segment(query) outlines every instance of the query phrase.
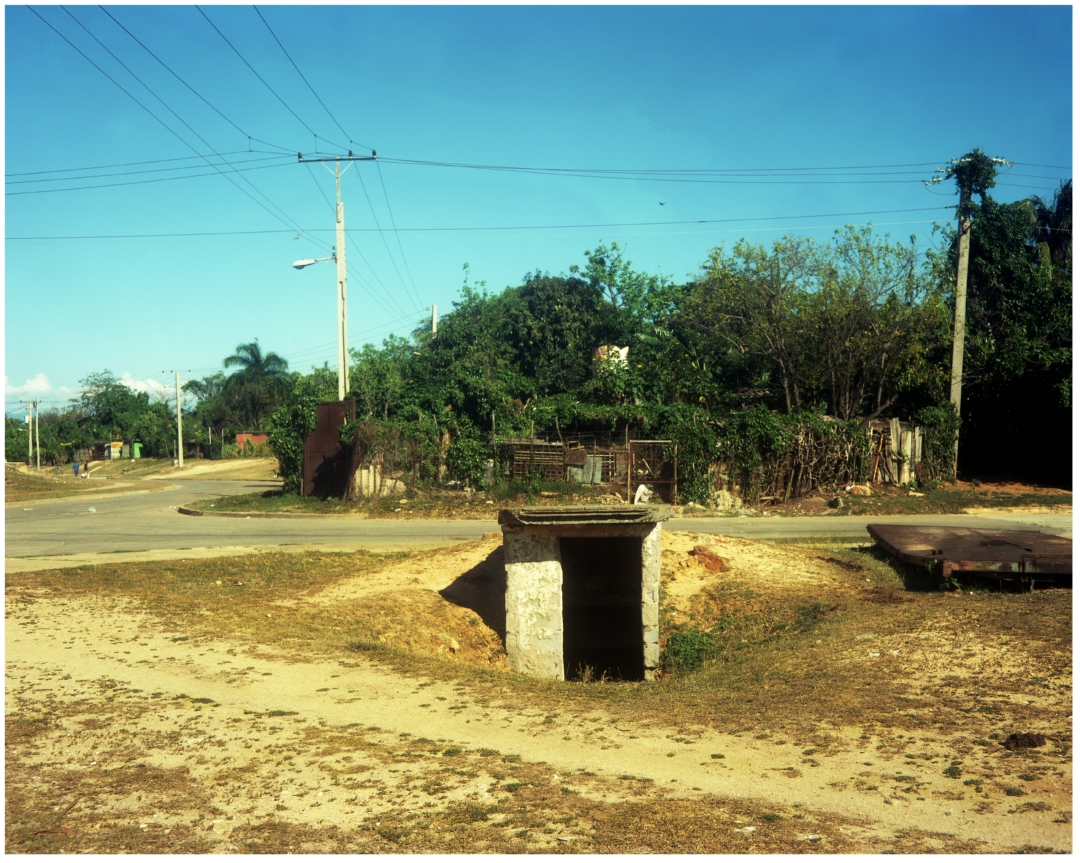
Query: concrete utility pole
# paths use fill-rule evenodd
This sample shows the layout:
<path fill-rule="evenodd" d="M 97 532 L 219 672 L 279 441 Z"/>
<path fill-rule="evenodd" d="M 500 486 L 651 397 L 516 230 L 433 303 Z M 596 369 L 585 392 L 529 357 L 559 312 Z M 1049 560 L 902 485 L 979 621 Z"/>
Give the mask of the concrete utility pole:
<path fill-rule="evenodd" d="M 966 298 L 971 220 L 965 215 L 961 215 L 959 222 L 958 260 L 955 301 L 954 332 L 952 355 L 950 389 L 950 401 L 955 408 L 958 417 L 961 413 L 961 399 L 966 319 Z M 954 474 L 958 461 L 958 450 L 959 434 L 954 440 Z M 970 201 L 970 193 L 965 189 L 961 195 L 961 208 Z"/>
<path fill-rule="evenodd" d="M 376 157 L 374 149 L 370 157 L 354 156 L 350 150 L 347 157 L 342 156 L 326 158 L 305 158 L 302 153 L 297 153 L 299 162 L 335 162 L 336 202 L 335 214 L 336 224 L 336 246 L 332 258 L 307 259 L 294 262 L 293 268 L 300 269 L 319 262 L 334 259 L 337 267 L 338 397 L 342 402 L 349 389 L 349 379 L 347 333 L 347 290 L 346 245 L 344 215 L 344 208 L 341 199 L 341 162 L 374 161 Z"/>
<path fill-rule="evenodd" d="M 40 399 L 37 399 L 35 412 L 36 418 L 35 428 L 36 446 L 36 469 L 40 474 Z"/>
<path fill-rule="evenodd" d="M 336 198 L 336 239 L 335 256 L 337 268 L 338 296 L 338 400 L 343 401 L 349 388 L 347 333 L 346 252 L 344 214 L 343 204 L 341 200 L 341 174 L 340 161 L 335 161 Z"/>
<path fill-rule="evenodd" d="M 183 454 L 182 431 L 181 393 L 179 372 L 175 372 L 175 381 L 177 404 L 177 417 L 178 453 L 178 467 L 183 468 Z"/>
<path fill-rule="evenodd" d="M 937 168 L 935 173 L 940 175 L 924 182 L 928 188 L 950 178 L 956 181 L 960 199 L 957 214 L 959 225 L 957 275 L 955 300 L 954 331 L 950 385 L 950 401 L 960 418 L 961 412 L 962 383 L 966 316 L 966 301 L 972 208 L 971 203 L 972 193 L 978 194 L 985 202 L 989 188 L 993 188 L 999 166 L 1012 167 L 1013 163 L 998 157 L 988 157 L 977 148 L 963 157 L 952 159 L 948 168 Z M 959 426 L 954 441 L 954 475 L 958 466 Z"/>
<path fill-rule="evenodd" d="M 437 304 L 433 304 L 432 309 L 431 335 L 434 337 L 437 333 L 438 319 Z"/>
<path fill-rule="evenodd" d="M 28 403 L 29 414 L 27 414 L 26 421 L 28 429 L 28 468 L 33 462 L 33 414 L 34 406 L 32 401 Z"/>

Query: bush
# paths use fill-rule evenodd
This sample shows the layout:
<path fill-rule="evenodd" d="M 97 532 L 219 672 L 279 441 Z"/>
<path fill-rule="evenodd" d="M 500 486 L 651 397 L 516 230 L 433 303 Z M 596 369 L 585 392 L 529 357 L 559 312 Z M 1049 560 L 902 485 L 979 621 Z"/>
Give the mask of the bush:
<path fill-rule="evenodd" d="M 955 408 L 950 402 L 941 406 L 925 408 L 916 414 L 916 421 L 923 429 L 922 463 L 924 468 L 923 481 L 924 486 L 943 480 L 955 480 L 954 452 L 956 435 L 960 425 L 960 420 Z"/>
<path fill-rule="evenodd" d="M 447 454 L 447 467 L 451 478 L 462 482 L 475 488 L 484 486 L 486 462 L 489 456 L 489 448 L 477 440 L 468 438 L 460 438 L 452 443 Z"/>
<path fill-rule="evenodd" d="M 307 436 L 314 430 L 316 423 L 315 407 L 317 400 L 310 396 L 294 396 L 286 405 L 275 411 L 269 422 L 269 446 L 279 463 L 279 474 L 283 481 L 283 493 L 298 494 L 301 489 L 301 474 L 304 446 Z"/>
<path fill-rule="evenodd" d="M 714 650 L 713 636 L 709 633 L 698 630 L 672 633 L 669 637 L 661 657 L 661 665 L 665 672 L 683 674 L 691 673 L 702 668 L 706 659 L 710 658 Z"/>

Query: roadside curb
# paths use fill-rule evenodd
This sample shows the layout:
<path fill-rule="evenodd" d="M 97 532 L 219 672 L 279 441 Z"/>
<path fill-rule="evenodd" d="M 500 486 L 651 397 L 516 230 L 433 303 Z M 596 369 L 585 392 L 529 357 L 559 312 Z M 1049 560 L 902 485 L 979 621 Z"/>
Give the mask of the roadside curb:
<path fill-rule="evenodd" d="M 249 518 L 257 518 L 264 519 L 269 518 L 298 519 L 347 518 L 349 514 L 278 513 L 255 512 L 202 511 L 182 506 L 177 508 L 177 512 L 182 515 L 200 517 L 215 517 L 244 519 Z M 363 515 L 358 518 L 363 519 Z"/>

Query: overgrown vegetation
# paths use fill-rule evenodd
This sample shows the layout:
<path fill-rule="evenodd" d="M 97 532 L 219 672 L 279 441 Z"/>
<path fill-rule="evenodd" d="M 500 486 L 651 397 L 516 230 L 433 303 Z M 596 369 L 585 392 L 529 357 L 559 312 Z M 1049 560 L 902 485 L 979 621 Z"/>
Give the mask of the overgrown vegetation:
<path fill-rule="evenodd" d="M 898 243 L 868 227 L 848 227 L 826 244 L 788 236 L 768 246 L 744 241 L 711 250 L 696 278 L 682 285 L 634 270 L 616 243 L 600 245 L 562 276 L 533 272 L 519 285 L 494 294 L 465 277 L 461 296 L 433 339 L 424 327 L 413 334 L 413 345 L 398 337 L 354 351 L 351 378 L 367 449 L 380 453 L 409 486 L 448 480 L 477 487 L 497 437 L 534 435 L 551 440 L 587 433 L 667 439 L 678 449 L 680 502 L 706 502 L 712 490 L 735 483 L 749 501 L 766 492 L 784 497 L 865 479 L 871 469 L 864 421 L 889 414 L 923 424 L 927 431 L 923 482 L 939 481 L 953 476 L 951 438 L 957 429 L 948 400 L 956 240 L 949 228 L 942 229 L 944 246 L 920 257 L 911 243 Z M 1013 429 L 1048 425 L 1025 419 L 1068 404 L 1071 353 L 1070 184 L 1049 204 L 1035 200 L 1000 206 L 988 195 L 993 183 L 976 178 L 983 197 L 974 214 L 969 340 L 971 389 L 965 436 L 991 442 L 996 433 L 979 417 L 987 404 L 1001 404 L 998 385 L 1025 392 Z M 592 349 L 605 345 L 628 346 L 627 359 L 592 359 Z M 1007 473 L 1012 454 L 998 451 L 996 465 Z M 1058 483 L 1069 485 L 1068 470 L 1061 470 Z M 781 471 L 792 481 L 779 487 Z"/>
<path fill-rule="evenodd" d="M 846 226 L 825 244 L 790 235 L 767 245 L 742 241 L 705 251 L 699 273 L 683 284 L 635 270 L 617 243 L 599 245 L 561 275 L 535 272 L 499 293 L 471 280 L 467 264 L 459 298 L 433 338 L 425 322 L 408 339 L 395 336 L 351 351 L 350 382 L 359 420 L 345 434 L 409 489 L 451 483 L 476 487 L 487 478 L 487 461 L 496 457 L 495 438 L 533 436 L 554 441 L 585 434 L 662 439 L 679 452 L 679 501 L 705 503 L 713 491 L 735 484 L 750 502 L 764 493 L 785 498 L 866 478 L 870 469 L 864 423 L 871 418 L 894 416 L 921 423 L 927 431 L 923 483 L 952 477 L 950 438 L 956 430 L 948 400 L 957 243 L 953 227 L 940 229 L 941 245 L 920 256 L 911 240 L 899 243 L 867 226 Z M 1041 480 L 1068 487 L 1071 477 L 1071 181 L 1049 203 L 1038 198 L 1000 205 L 990 197 L 996 167 L 975 151 L 955 164 L 952 177 L 968 192 L 962 213 L 972 221 L 961 467 L 969 473 L 1050 470 Z M 301 451 L 317 401 L 337 399 L 336 376 L 327 366 L 301 376 L 255 341 L 239 345 L 220 372 L 184 386 L 199 402 L 184 432 L 213 458 L 221 452 L 221 429 L 266 429 L 289 492 L 298 490 Z M 89 436 L 141 437 L 154 455 L 167 452 L 173 438 L 168 411 L 105 374 L 88 378 L 77 408 L 42 424 L 47 453 Z M 20 459 L 26 451 L 26 432 L 9 421 L 7 458 Z M 594 358 L 594 350 L 609 346 L 628 350 Z"/>

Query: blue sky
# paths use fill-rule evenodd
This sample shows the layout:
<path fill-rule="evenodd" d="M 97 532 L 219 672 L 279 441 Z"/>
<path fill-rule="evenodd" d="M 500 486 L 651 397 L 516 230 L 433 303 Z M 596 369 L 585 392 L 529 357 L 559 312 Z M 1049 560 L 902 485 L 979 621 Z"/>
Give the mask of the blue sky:
<path fill-rule="evenodd" d="M 536 270 L 563 273 L 601 242 L 618 241 L 636 268 L 685 281 L 715 245 L 743 238 L 766 243 L 787 232 L 827 239 L 842 224 L 867 224 L 928 247 L 933 220 L 948 221 L 956 198 L 949 183 L 928 191 L 921 179 L 974 147 L 1017 163 L 993 191 L 998 201 L 1052 193 L 1072 167 L 1072 12 L 1070 7 L 582 7 L 265 6 L 222 6 L 135 7 L 83 7 L 6 7 L 5 382 L 8 411 L 30 396 L 62 405 L 86 374 L 108 368 L 141 389 L 212 373 L 237 344 L 255 338 L 303 372 L 336 356 L 333 264 L 293 270 L 292 260 L 328 255 L 333 239 L 333 176 L 320 164 L 300 164 L 295 156 L 376 150 L 380 161 L 355 163 L 343 179 L 348 241 L 350 346 L 409 332 L 434 304 L 449 312 L 469 263 L 472 279 L 498 291 Z M 513 167 L 668 172 L 649 176 L 581 176 L 410 164 L 400 160 Z"/>

